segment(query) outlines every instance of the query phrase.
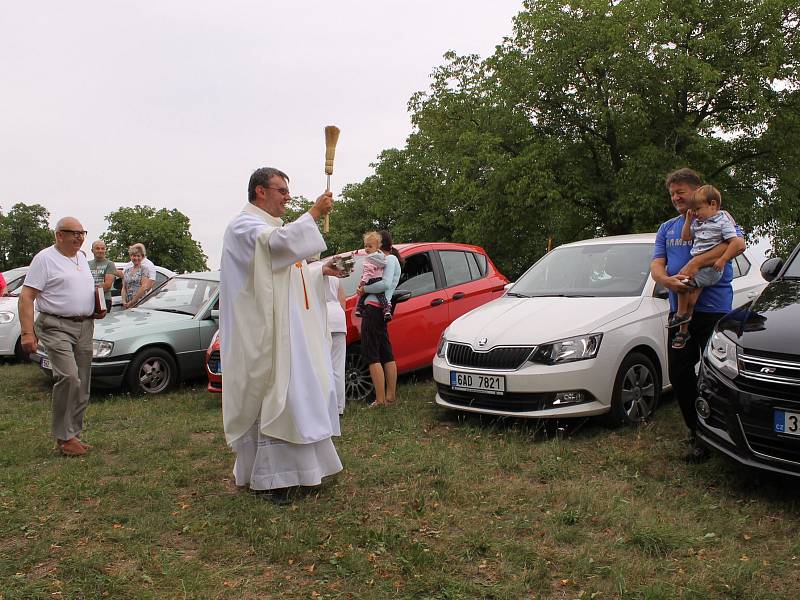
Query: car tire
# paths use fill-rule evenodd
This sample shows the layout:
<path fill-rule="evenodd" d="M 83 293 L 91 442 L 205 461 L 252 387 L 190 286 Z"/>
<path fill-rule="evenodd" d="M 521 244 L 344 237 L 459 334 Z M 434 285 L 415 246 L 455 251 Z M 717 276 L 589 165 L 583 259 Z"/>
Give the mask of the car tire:
<path fill-rule="evenodd" d="M 661 387 L 659 374 L 650 358 L 640 352 L 632 352 L 625 357 L 618 370 L 615 381 L 608 420 L 612 425 L 634 425 L 642 423 L 651 416 L 657 405 L 660 397 Z"/>
<path fill-rule="evenodd" d="M 166 392 L 177 383 L 178 374 L 176 362 L 170 353 L 160 348 L 155 347 L 143 349 L 136 354 L 129 367 L 126 376 L 129 389 L 134 393 L 145 394 L 158 394 Z"/>
<path fill-rule="evenodd" d="M 360 347 L 356 345 L 347 348 L 346 352 L 345 369 L 345 394 L 347 402 L 364 402 L 374 393 L 374 388 L 369 370 L 369 366 L 360 351 Z"/>

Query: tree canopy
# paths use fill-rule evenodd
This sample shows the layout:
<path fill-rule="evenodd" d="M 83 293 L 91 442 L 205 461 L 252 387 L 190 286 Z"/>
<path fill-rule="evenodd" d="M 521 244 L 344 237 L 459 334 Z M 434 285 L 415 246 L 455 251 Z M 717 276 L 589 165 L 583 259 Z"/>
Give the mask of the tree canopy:
<path fill-rule="evenodd" d="M 750 234 L 771 234 L 779 254 L 800 241 L 800 207 L 797 201 L 800 164 L 799 18 L 797 0 L 585 0 L 581 2 L 529 0 L 514 20 L 513 32 L 488 59 L 447 53 L 445 64 L 433 70 L 431 89 L 415 94 L 409 103 L 414 129 L 404 148 L 384 150 L 375 164 L 375 174 L 347 188 L 331 219 L 338 244 L 357 245 L 364 229 L 389 228 L 397 241 L 453 240 L 483 245 L 507 275 L 515 276 L 546 250 L 548 237 L 560 244 L 587 237 L 650 231 L 675 214 L 664 189 L 664 176 L 673 169 L 689 165 L 722 191 L 724 204 Z"/>
<path fill-rule="evenodd" d="M 107 245 L 109 258 L 116 260 L 127 260 L 128 248 L 135 243 L 144 243 L 148 257 L 156 264 L 180 273 L 207 270 L 207 257 L 203 252 L 199 243 L 191 238 L 189 218 L 178 210 L 156 209 L 149 206 L 137 205 L 133 207 L 123 207 L 105 217 L 109 228 L 101 237 Z"/>
<path fill-rule="evenodd" d="M 42 249 L 54 243 L 54 235 L 48 224 L 50 213 L 40 204 L 27 205 L 23 203 L 16 203 L 5 216 L 0 210 L 0 271 L 29 265 L 34 256 Z"/>

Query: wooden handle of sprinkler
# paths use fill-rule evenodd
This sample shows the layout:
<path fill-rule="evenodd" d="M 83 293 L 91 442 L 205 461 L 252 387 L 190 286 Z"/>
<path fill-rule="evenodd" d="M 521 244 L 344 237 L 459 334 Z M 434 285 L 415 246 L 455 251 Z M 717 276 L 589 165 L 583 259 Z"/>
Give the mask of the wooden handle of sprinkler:
<path fill-rule="evenodd" d="M 323 233 L 328 233 L 329 231 L 329 213 L 324 214 L 323 227 Z M 330 175 L 327 175 L 327 182 L 326 191 L 330 191 Z"/>
<path fill-rule="evenodd" d="M 325 156 L 325 172 L 327 176 L 327 186 L 326 191 L 330 191 L 330 177 L 333 172 L 333 166 L 336 146 L 340 133 L 340 129 L 334 125 L 324 127 L 326 149 Z M 323 233 L 329 233 L 329 214 L 324 215 L 323 229 Z"/>

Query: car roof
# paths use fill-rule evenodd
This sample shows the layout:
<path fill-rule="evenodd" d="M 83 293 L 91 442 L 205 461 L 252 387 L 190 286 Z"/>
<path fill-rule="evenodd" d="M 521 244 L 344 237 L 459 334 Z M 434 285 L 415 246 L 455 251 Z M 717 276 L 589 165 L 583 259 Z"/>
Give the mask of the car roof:
<path fill-rule="evenodd" d="M 177 275 L 176 278 L 181 278 L 198 279 L 219 282 L 220 278 L 220 270 L 214 271 L 196 272 Z"/>
<path fill-rule="evenodd" d="M 168 277 L 172 277 L 176 275 L 176 273 L 164 267 L 158 265 L 154 265 L 157 272 L 160 272 Z M 115 266 L 122 269 L 126 265 L 130 263 L 130 261 L 125 262 L 123 261 L 114 261 Z"/>
<path fill-rule="evenodd" d="M 641 233 L 639 234 L 633 234 L 610 236 L 583 240 L 565 244 L 558 247 L 565 247 L 591 245 L 608 244 L 630 244 L 655 243 L 656 233 Z"/>
<path fill-rule="evenodd" d="M 482 247 L 474 245 L 456 242 L 413 242 L 409 243 L 400 243 L 392 245 L 402 255 L 415 250 L 466 250 L 486 253 Z M 347 254 L 356 252 L 363 251 L 363 247 L 352 250 L 339 252 L 337 255 Z"/>

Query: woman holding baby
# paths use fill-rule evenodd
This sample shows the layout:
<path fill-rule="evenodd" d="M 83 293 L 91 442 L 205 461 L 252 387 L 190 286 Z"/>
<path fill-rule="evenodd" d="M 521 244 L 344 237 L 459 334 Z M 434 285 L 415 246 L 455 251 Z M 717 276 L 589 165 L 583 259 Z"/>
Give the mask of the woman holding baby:
<path fill-rule="evenodd" d="M 379 232 L 369 232 L 364 235 L 364 246 L 369 255 L 374 254 L 382 260 L 370 260 L 373 267 L 369 271 L 371 284 L 363 280 L 358 287 L 358 293 L 363 299 L 361 337 L 361 353 L 368 364 L 375 391 L 375 400 L 370 406 L 386 406 L 394 402 L 396 398 L 397 368 L 388 334 L 387 324 L 391 317 L 391 312 L 385 309 L 384 302 L 391 306 L 392 297 L 399 282 L 402 260 L 393 245 L 391 235 L 386 230 Z"/>

